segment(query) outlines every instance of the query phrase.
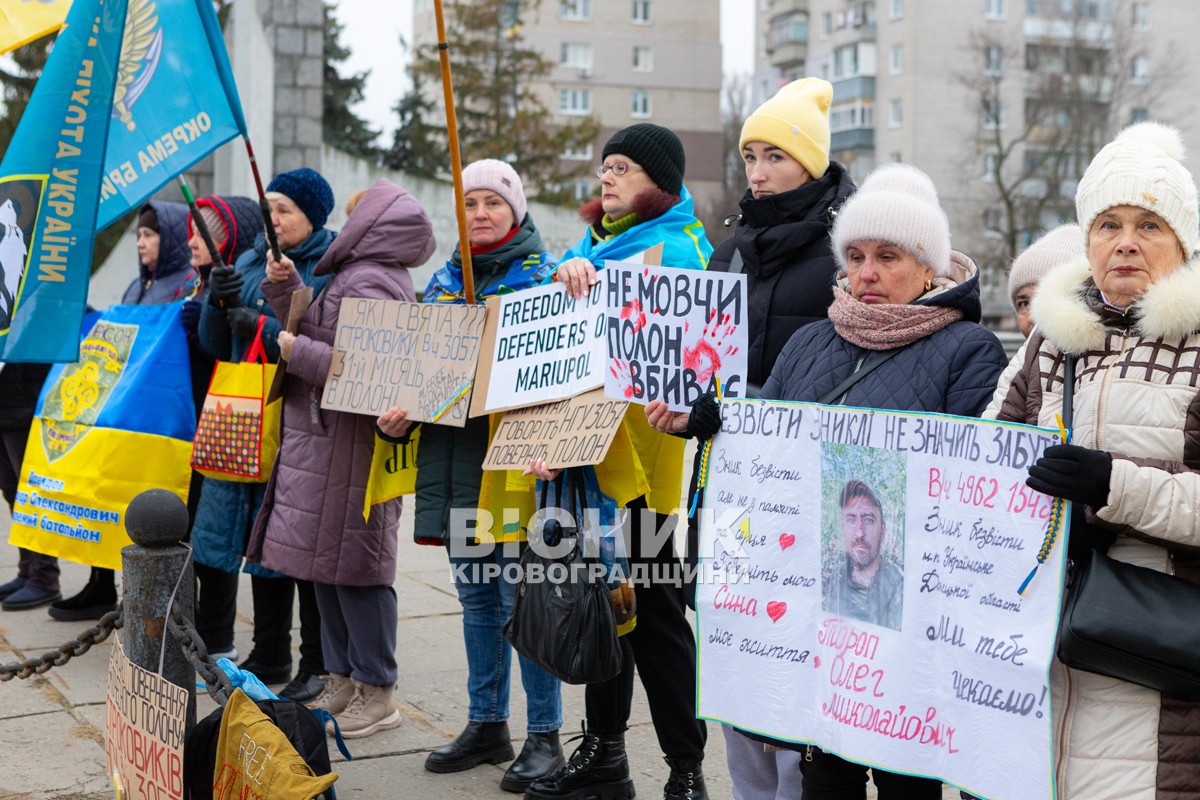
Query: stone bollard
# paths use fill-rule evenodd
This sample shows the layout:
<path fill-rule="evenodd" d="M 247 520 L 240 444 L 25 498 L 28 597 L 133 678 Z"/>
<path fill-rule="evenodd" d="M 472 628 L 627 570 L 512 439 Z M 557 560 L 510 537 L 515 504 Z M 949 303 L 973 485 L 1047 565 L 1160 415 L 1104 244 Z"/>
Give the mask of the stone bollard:
<path fill-rule="evenodd" d="M 163 677 L 188 691 L 187 730 L 191 731 L 196 721 L 195 688 L 195 671 L 184 655 L 179 640 L 167 630 L 166 619 L 171 595 L 175 592 L 173 607 L 189 619 L 193 619 L 195 587 L 193 567 L 188 560 L 189 549 L 179 544 L 187 533 L 189 521 L 186 505 L 177 495 L 162 489 L 151 489 L 138 494 L 127 507 L 125 523 L 128 534 L 135 543 L 122 549 L 123 579 L 123 643 L 126 654 L 131 662 L 151 672 L 158 673 L 161 658 Z"/>

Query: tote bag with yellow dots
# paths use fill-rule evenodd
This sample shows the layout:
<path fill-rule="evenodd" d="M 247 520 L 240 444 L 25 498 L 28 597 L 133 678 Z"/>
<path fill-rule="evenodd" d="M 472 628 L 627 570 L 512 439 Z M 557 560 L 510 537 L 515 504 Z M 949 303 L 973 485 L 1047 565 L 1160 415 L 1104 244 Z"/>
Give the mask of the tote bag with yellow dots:
<path fill-rule="evenodd" d="M 256 333 L 241 363 L 217 362 L 201 413 L 193 443 L 191 466 L 206 477 L 239 482 L 264 482 L 268 479 L 278 451 L 281 399 L 266 402 L 277 365 L 269 364 L 262 343 L 262 331 L 265 317 L 260 316 Z"/>

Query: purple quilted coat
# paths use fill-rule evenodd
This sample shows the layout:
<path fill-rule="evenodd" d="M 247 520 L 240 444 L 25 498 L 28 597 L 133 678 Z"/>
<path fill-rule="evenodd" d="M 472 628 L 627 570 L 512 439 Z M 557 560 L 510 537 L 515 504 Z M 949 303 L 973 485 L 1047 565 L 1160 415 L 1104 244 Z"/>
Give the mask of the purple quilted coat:
<path fill-rule="evenodd" d="M 305 314 L 293 347 L 284 389 L 280 451 L 248 547 L 247 558 L 292 577 L 325 584 L 363 586 L 391 585 L 395 577 L 397 529 L 402 500 L 398 498 L 373 506 L 367 521 L 361 516 L 375 441 L 375 417 L 320 409 L 320 400 L 331 358 L 342 297 L 414 300 L 414 290 L 408 268 L 422 265 L 436 249 L 431 222 L 418 200 L 394 184 L 381 178 L 369 189 L 315 269 L 314 275 L 333 273 L 333 279 Z M 296 275 L 276 285 L 264 280 L 261 288 L 279 319 L 286 319 L 291 293 L 304 285 Z"/>

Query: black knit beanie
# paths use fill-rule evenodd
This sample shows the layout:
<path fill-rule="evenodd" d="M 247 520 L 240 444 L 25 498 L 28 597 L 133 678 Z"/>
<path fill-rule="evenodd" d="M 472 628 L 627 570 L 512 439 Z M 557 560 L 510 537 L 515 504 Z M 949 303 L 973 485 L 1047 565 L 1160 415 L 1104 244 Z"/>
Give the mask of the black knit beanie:
<path fill-rule="evenodd" d="M 138 223 L 139 228 L 148 228 L 156 232 L 159 230 L 159 223 L 157 214 L 154 208 L 147 202 L 141 209 L 139 214 Z"/>
<path fill-rule="evenodd" d="M 641 123 L 620 130 L 611 137 L 603 148 L 602 159 L 614 153 L 626 156 L 641 166 L 660 189 L 672 195 L 680 195 L 685 169 L 685 156 L 682 143 L 674 132 L 664 127 L 648 123 Z"/>

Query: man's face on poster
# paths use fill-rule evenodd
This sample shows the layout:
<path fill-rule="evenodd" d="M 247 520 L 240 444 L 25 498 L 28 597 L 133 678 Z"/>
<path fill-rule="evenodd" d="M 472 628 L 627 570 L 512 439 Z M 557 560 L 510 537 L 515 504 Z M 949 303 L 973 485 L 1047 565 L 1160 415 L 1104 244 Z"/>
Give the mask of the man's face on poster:
<path fill-rule="evenodd" d="M 859 569 L 869 568 L 879 559 L 885 528 L 881 510 L 866 497 L 856 496 L 850 499 L 842 509 L 842 530 L 845 549 L 854 568 Z"/>

